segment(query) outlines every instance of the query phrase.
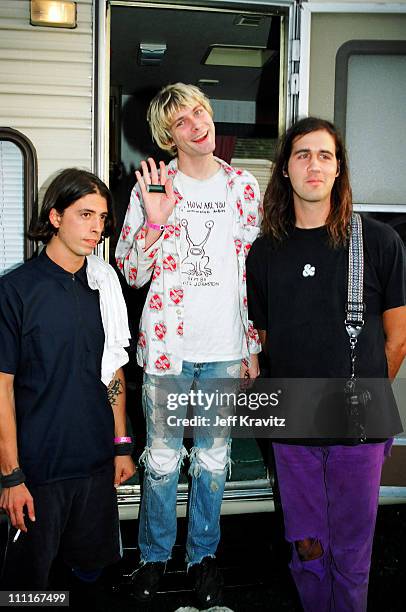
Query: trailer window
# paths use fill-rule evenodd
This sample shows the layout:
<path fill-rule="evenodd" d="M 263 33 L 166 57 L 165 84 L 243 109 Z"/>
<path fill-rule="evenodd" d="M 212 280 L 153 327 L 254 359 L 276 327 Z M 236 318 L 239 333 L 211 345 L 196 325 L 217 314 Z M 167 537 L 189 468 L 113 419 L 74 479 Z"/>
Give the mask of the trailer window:
<path fill-rule="evenodd" d="M 335 118 L 345 137 L 347 149 L 349 154 L 354 203 L 361 204 L 365 210 L 394 210 L 403 205 L 406 212 L 406 176 L 404 170 L 404 144 L 406 140 L 406 106 L 404 102 L 406 94 L 406 42 L 390 41 L 351 41 L 340 48 L 337 54 L 336 68 Z"/>
<path fill-rule="evenodd" d="M 30 220 L 36 209 L 37 177 L 36 156 L 34 148 L 28 139 L 22 134 L 10 128 L 0 128 L 0 275 L 5 274 L 22 263 L 33 254 L 33 245 L 25 236 Z"/>

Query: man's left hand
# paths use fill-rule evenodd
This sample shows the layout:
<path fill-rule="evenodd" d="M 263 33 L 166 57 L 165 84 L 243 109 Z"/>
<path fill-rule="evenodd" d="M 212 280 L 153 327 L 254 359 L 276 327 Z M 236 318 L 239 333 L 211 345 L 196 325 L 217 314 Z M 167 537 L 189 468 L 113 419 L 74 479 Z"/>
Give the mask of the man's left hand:
<path fill-rule="evenodd" d="M 114 486 L 117 487 L 118 486 L 133 476 L 136 471 L 136 467 L 130 455 L 126 455 L 124 456 L 117 456 L 114 458 L 115 470 Z"/>

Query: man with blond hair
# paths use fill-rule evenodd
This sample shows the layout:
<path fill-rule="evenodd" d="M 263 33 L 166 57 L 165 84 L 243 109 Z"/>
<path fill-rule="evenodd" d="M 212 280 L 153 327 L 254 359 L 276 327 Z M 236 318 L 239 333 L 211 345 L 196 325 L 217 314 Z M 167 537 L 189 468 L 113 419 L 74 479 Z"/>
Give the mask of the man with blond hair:
<path fill-rule="evenodd" d="M 258 233 L 259 190 L 255 178 L 245 171 L 237 170 L 214 156 L 215 134 L 212 109 L 206 96 L 195 86 L 178 83 L 163 88 L 151 102 L 147 116 L 153 138 L 162 149 L 176 156 L 167 167 L 160 161 L 158 170 L 153 159 L 141 162 L 141 172 L 136 171 L 137 183 L 133 190 L 116 252 L 117 265 L 131 286 L 140 287 L 152 280 L 141 319 L 137 353 L 138 363 L 144 368 L 143 405 L 147 426 L 147 444 L 141 460 L 146 468 L 140 513 L 139 542 L 141 565 L 134 575 L 134 595 L 142 600 L 149 600 L 156 591 L 176 539 L 176 494 L 180 467 L 187 452 L 178 431 L 176 437 L 169 431 L 159 437 L 156 425 L 159 411 L 158 386 L 168 376 L 174 377 L 177 392 L 189 392 L 193 384 L 199 388 L 207 379 L 254 378 L 258 375 L 259 339 L 247 315 L 245 272 L 245 258 Z M 215 554 L 220 537 L 219 518 L 227 470 L 230 463 L 230 441 L 225 437 L 216 438 L 201 431 L 194 431 L 194 445 L 189 454 L 191 483 L 186 559 L 199 603 L 205 607 L 220 603 L 222 580 L 215 563 Z M 161 187 L 164 193 L 153 192 Z"/>

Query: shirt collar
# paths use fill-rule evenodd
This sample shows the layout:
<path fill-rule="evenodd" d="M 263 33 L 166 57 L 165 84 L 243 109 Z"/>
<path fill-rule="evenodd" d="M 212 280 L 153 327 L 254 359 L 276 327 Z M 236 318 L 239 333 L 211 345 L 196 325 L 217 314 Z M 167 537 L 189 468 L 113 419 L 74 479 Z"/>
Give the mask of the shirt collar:
<path fill-rule="evenodd" d="M 223 160 L 214 156 L 215 161 L 217 161 L 220 165 L 225 174 L 230 178 L 238 175 L 237 171 Z M 168 167 L 168 177 L 173 177 L 177 175 L 178 169 L 178 159 L 174 158 L 169 162 Z"/>
<path fill-rule="evenodd" d="M 72 277 L 78 279 L 86 286 L 88 287 L 86 270 L 87 266 L 87 262 L 86 257 L 82 267 L 77 272 L 73 273 L 66 270 L 54 262 L 46 253 L 46 248 L 43 248 L 39 256 L 39 261 L 46 272 L 64 285 L 65 289 L 71 287 Z"/>

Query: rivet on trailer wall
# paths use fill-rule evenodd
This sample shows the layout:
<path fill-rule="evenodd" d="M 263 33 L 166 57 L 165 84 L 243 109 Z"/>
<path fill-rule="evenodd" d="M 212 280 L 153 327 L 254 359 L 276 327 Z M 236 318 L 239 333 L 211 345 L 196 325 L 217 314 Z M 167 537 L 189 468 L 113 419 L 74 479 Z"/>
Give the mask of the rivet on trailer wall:
<path fill-rule="evenodd" d="M 57 27 L 74 29 L 77 25 L 77 9 L 76 2 L 64 0 L 31 0 L 30 7 L 30 21 L 31 25 L 38 26 Z"/>

